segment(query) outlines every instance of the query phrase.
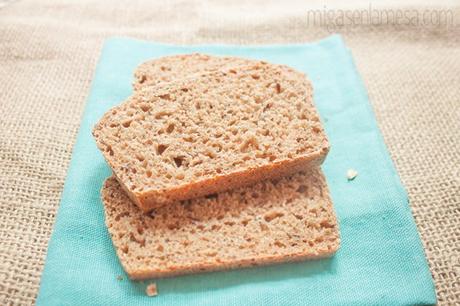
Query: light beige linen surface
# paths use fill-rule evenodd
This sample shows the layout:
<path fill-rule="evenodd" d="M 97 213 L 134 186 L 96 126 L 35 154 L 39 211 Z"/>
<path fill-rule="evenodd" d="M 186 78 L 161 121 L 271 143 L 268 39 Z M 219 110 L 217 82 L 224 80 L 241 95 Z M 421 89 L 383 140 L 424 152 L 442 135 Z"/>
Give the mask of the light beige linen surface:
<path fill-rule="evenodd" d="M 250 5 L 233 4 L 228 7 L 208 1 L 169 1 L 162 3 L 131 1 L 124 4 L 113 1 L 76 1 L 72 3 L 45 1 L 5 1 L 0 2 L 0 304 L 27 305 L 35 301 L 47 248 L 73 146 L 97 61 L 105 38 L 112 36 L 126 36 L 177 44 L 222 43 L 243 44 L 288 43 L 306 42 L 328 36 L 328 29 L 307 23 L 308 5 L 301 1 L 289 4 L 285 1 L 252 1 Z M 450 6 L 457 26 L 433 26 L 395 25 L 382 23 L 373 25 L 359 24 L 339 28 L 352 52 L 365 83 L 386 143 L 410 197 L 410 202 L 436 284 L 440 304 L 460 303 L 460 24 L 460 7 Z M 394 2 L 392 8 L 411 9 L 419 1 L 412 1 L 407 6 Z M 366 8 L 369 4 L 354 2 L 344 9 Z M 374 3 L 374 10 L 382 7 Z M 325 9 L 321 3 L 316 8 Z"/>

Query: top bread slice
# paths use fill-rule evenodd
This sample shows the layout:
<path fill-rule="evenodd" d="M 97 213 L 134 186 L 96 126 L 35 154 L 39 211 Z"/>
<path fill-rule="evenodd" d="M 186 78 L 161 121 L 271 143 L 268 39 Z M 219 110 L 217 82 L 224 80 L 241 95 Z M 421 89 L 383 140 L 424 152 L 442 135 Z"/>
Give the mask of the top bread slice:
<path fill-rule="evenodd" d="M 93 130 L 94 137 L 119 182 L 133 202 L 145 211 L 179 200 L 185 200 L 255 183 L 261 180 L 285 176 L 322 163 L 329 149 L 328 142 L 312 100 L 312 87 L 304 75 L 288 67 L 260 62 L 255 62 L 250 65 L 240 66 L 226 70 L 194 75 L 188 78 L 143 88 L 125 102 L 106 113 Z"/>
<path fill-rule="evenodd" d="M 256 61 L 237 57 L 225 57 L 213 56 L 197 53 L 188 54 L 169 56 L 151 60 L 143 63 L 137 67 L 134 73 L 134 78 L 133 87 L 136 91 L 148 86 L 157 85 L 163 82 L 170 82 L 191 74 L 211 72 L 253 63 Z"/>

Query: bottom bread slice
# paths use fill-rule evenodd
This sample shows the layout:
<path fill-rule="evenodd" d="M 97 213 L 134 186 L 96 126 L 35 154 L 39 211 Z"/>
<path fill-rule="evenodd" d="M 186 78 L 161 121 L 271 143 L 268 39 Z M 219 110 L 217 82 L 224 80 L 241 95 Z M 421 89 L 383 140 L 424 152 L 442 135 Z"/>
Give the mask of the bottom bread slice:
<path fill-rule="evenodd" d="M 332 256 L 339 247 L 340 242 L 338 226 L 332 203 L 324 176 L 319 168 L 274 181 L 263 181 L 251 187 L 242 188 L 197 199 L 174 203 L 156 210 L 150 214 L 145 214 L 129 200 L 115 178 L 111 177 L 107 179 L 102 190 L 102 197 L 105 210 L 106 223 L 118 256 L 124 269 L 131 279 L 143 279 L 201 272 L 321 258 Z"/>

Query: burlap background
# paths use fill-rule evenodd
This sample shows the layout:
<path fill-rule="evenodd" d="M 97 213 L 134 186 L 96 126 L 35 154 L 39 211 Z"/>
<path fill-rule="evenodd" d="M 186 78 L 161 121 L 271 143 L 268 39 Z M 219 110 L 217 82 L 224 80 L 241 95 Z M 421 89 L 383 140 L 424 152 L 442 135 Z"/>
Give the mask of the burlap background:
<path fill-rule="evenodd" d="M 284 1 L 253 1 L 251 5 L 233 4 L 228 7 L 206 1 L 198 2 L 172 1 L 152 3 L 131 0 L 126 5 L 110 1 L 63 3 L 0 0 L 0 304 L 28 305 L 34 302 L 38 289 L 49 237 L 52 229 L 72 149 L 98 57 L 105 38 L 111 36 L 127 36 L 176 44 L 219 43 L 247 44 L 304 42 L 330 34 L 324 27 L 308 24 L 306 16 L 309 5 L 299 2 L 288 4 Z M 381 129 L 396 166 L 409 193 L 412 208 L 435 280 L 440 304 L 460 304 L 460 11 L 460 7 L 451 7 L 457 26 L 427 26 L 380 24 L 372 25 L 360 24 L 347 26 L 339 29 L 353 53 L 359 70 L 365 81 Z M 359 3 L 347 4 L 346 9 L 367 8 L 368 2 Z M 411 9 L 415 7 L 397 5 L 393 9 Z"/>

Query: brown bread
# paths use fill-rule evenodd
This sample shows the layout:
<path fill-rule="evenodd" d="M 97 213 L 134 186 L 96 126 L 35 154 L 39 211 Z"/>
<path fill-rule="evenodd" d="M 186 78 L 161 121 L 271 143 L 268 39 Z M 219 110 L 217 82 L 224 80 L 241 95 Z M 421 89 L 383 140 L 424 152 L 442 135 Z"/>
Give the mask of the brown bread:
<path fill-rule="evenodd" d="M 184 202 L 178 202 L 156 209 L 150 214 L 145 214 L 129 200 L 114 177 L 107 179 L 102 190 L 102 197 L 105 211 L 106 223 L 118 256 L 124 269 L 131 279 L 142 279 L 171 276 L 198 272 L 255 266 L 328 257 L 334 254 L 339 247 L 340 241 L 337 222 L 325 179 L 320 169 L 316 168 L 303 173 L 299 173 L 276 180 L 266 180 L 255 185 Z"/>
<path fill-rule="evenodd" d="M 201 74 L 168 83 L 143 88 L 121 105 L 107 112 L 93 130 L 96 141 L 118 180 L 128 195 L 142 210 L 147 211 L 178 200 L 184 200 L 253 184 L 261 180 L 285 176 L 321 164 L 327 154 L 329 146 L 318 115 L 312 101 L 312 88 L 305 76 L 285 66 L 268 64 L 264 62 L 253 62 L 253 64 L 205 74 Z"/>

